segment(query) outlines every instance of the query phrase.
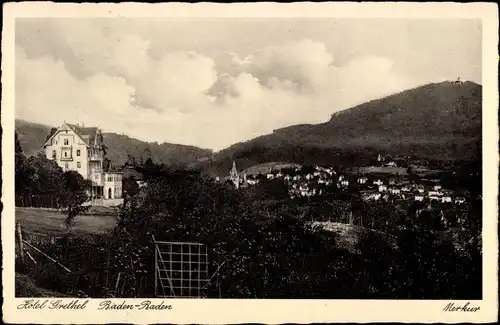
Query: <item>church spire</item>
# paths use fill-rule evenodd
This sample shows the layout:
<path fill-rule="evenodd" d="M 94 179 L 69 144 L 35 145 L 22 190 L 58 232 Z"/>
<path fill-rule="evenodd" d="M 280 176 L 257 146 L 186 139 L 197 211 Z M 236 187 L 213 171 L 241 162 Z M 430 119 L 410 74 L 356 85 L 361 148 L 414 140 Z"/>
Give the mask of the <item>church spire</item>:
<path fill-rule="evenodd" d="M 239 176 L 238 171 L 236 167 L 235 161 L 233 161 L 233 165 L 230 174 L 230 178 L 232 182 L 233 182 L 237 189 L 239 186 Z"/>

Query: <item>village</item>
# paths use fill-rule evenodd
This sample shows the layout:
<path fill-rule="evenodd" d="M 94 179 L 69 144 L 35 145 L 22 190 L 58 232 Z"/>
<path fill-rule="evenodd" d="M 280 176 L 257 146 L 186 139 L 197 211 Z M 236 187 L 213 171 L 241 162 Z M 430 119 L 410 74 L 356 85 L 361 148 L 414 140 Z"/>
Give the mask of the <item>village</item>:
<path fill-rule="evenodd" d="M 383 176 L 378 173 L 371 173 L 361 174 L 355 171 L 348 171 L 341 173 L 331 166 L 316 166 L 309 168 L 298 167 L 274 170 L 270 168 L 266 174 L 255 174 L 248 175 L 245 171 L 238 173 L 235 162 L 227 180 L 233 183 L 236 188 L 243 188 L 256 185 L 262 182 L 277 180 L 283 181 L 288 187 L 290 198 L 305 198 L 321 196 L 334 191 L 342 191 L 359 194 L 363 200 L 375 202 L 414 201 L 421 201 L 428 200 L 434 203 L 452 203 L 456 205 L 466 204 L 466 192 L 458 190 L 443 188 L 438 178 L 423 178 L 418 181 L 411 181 L 407 175 L 388 173 L 393 169 L 399 168 L 394 161 L 385 163 L 379 154 L 377 161 L 381 163 L 380 166 L 371 166 L 366 169 L 383 167 L 387 173 Z"/>

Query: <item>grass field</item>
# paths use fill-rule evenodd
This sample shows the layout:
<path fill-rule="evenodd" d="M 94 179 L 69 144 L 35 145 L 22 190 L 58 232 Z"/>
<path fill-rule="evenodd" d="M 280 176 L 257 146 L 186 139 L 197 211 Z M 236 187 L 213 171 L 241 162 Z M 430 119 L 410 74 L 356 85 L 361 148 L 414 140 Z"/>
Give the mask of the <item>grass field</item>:
<path fill-rule="evenodd" d="M 65 216 L 63 213 L 53 210 L 34 208 L 23 208 L 17 207 L 15 215 L 16 223 L 20 223 L 23 231 L 48 235 L 57 235 L 66 232 L 66 229 L 64 224 Z M 117 217 L 112 215 L 80 215 L 75 218 L 75 223 L 72 229 L 73 232 L 82 234 L 89 233 L 99 234 L 100 233 L 104 233 L 112 229 L 116 225 Z"/>
<path fill-rule="evenodd" d="M 364 167 L 356 167 L 349 170 L 351 173 L 370 174 L 387 174 L 404 176 L 408 176 L 407 168 L 401 167 L 377 166 L 366 166 Z M 413 168 L 413 172 L 422 177 L 434 175 L 440 172 L 440 170 L 433 170 L 421 167 L 417 168 Z"/>
<path fill-rule="evenodd" d="M 352 167 L 351 172 L 364 174 L 376 173 L 380 174 L 384 174 L 403 175 L 401 176 L 407 175 L 407 169 L 402 167 L 397 167 L 375 166 L 367 166 L 365 167 L 359 167 L 353 168 Z"/>
<path fill-rule="evenodd" d="M 245 174 L 250 175 L 267 174 L 270 170 L 274 171 L 278 171 L 282 169 L 294 168 L 301 167 L 301 165 L 293 163 L 279 162 L 267 162 L 269 163 L 265 163 L 257 165 L 252 166 L 241 172 L 240 173 L 241 175 Z"/>

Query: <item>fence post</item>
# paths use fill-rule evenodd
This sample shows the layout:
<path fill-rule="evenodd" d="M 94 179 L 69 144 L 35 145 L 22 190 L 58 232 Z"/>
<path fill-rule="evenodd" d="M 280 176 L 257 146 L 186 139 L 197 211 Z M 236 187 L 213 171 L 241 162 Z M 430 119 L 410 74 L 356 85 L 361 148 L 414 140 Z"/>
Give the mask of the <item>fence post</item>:
<path fill-rule="evenodd" d="M 17 238 L 19 242 L 19 245 L 20 257 L 23 263 L 24 263 L 24 252 L 23 241 L 22 236 L 21 227 L 20 223 L 17 223 L 16 231 L 17 233 Z"/>

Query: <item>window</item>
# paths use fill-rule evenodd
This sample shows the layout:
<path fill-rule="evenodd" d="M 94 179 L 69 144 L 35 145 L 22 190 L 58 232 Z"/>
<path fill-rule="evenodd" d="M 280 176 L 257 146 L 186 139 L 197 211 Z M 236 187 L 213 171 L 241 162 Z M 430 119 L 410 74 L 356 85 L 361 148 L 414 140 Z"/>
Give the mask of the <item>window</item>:
<path fill-rule="evenodd" d="M 66 169 L 70 168 L 68 167 L 68 163 L 65 163 L 65 169 Z"/>
<path fill-rule="evenodd" d="M 68 139 L 64 139 L 64 145 L 68 145 L 69 143 Z"/>
<path fill-rule="evenodd" d="M 77 156 L 80 156 L 81 153 L 80 150 L 77 150 L 76 153 Z"/>
<path fill-rule="evenodd" d="M 81 163 L 79 162 L 77 162 L 77 168 L 81 168 Z"/>
<path fill-rule="evenodd" d="M 67 157 L 67 152 L 64 152 L 64 157 Z"/>
<path fill-rule="evenodd" d="M 57 157 L 57 155 L 56 150 L 52 150 L 52 159 L 54 159 L 54 161 Z"/>

